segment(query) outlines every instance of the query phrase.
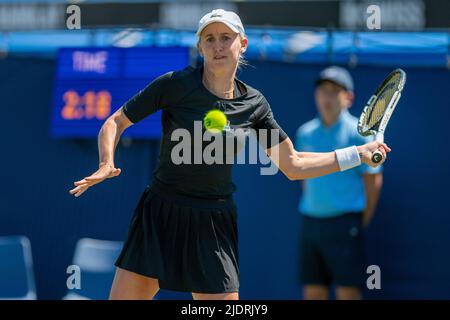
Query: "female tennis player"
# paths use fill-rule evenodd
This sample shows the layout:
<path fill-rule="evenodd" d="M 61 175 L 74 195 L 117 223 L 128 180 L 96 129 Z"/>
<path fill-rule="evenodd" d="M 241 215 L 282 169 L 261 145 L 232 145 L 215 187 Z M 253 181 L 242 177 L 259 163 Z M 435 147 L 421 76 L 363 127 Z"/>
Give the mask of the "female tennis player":
<path fill-rule="evenodd" d="M 99 169 L 90 176 L 74 183 L 76 187 L 69 192 L 78 197 L 90 187 L 106 179 L 118 176 L 122 170 L 114 166 L 114 151 L 122 133 L 128 127 L 162 108 L 162 132 L 160 156 L 152 184 L 145 189 L 135 209 L 125 244 L 115 264 L 117 268 L 109 299 L 152 299 L 160 288 L 178 291 L 192 292 L 193 299 L 238 299 L 239 277 L 236 207 L 231 196 L 235 188 L 231 180 L 231 164 L 174 164 L 171 158 L 172 148 L 179 142 L 172 139 L 172 133 L 179 127 L 194 132 L 194 121 L 202 121 L 205 114 L 212 109 L 224 110 L 232 128 L 277 129 L 279 133 L 279 143 L 272 145 L 269 138 L 265 146 L 266 152 L 288 178 L 292 180 L 316 177 L 351 168 L 364 163 L 375 166 L 371 161 L 372 153 L 378 149 L 383 153 L 384 158 L 390 150 L 386 144 L 374 142 L 359 146 L 354 146 L 325 153 L 304 153 L 294 150 L 292 142 L 275 121 L 269 104 L 261 93 L 236 78 L 236 71 L 248 43 L 240 18 L 233 12 L 217 9 L 207 14 L 200 20 L 197 33 L 199 53 L 204 57 L 204 64 L 196 68 L 190 67 L 160 76 L 132 98 L 105 121 L 99 133 Z"/>

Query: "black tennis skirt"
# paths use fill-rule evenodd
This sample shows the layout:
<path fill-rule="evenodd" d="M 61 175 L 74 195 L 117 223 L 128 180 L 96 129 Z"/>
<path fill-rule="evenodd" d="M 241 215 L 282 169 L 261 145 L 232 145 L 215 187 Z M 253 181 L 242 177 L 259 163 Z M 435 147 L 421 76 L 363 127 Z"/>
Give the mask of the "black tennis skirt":
<path fill-rule="evenodd" d="M 158 279 L 160 288 L 169 290 L 200 293 L 216 293 L 237 292 L 239 287 L 237 212 L 232 198 L 218 199 L 212 199 L 194 198 L 176 193 L 169 187 L 155 180 L 151 187 L 147 186 L 140 198 L 129 227 L 127 239 L 115 265 L 120 268 L 142 275 Z"/>

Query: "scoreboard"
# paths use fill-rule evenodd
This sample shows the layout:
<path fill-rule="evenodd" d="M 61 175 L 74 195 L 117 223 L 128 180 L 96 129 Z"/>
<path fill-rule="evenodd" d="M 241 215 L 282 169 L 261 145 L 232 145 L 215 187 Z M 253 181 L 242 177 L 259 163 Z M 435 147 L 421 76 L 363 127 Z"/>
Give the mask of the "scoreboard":
<path fill-rule="evenodd" d="M 58 55 L 53 95 L 53 109 L 51 125 L 51 133 L 53 137 L 71 137 L 92 138 L 97 136 L 104 121 L 135 94 L 155 78 L 167 72 L 182 69 L 188 65 L 190 61 L 189 47 L 148 47 L 120 48 L 112 47 L 110 48 L 61 48 Z M 124 132 L 124 136 L 140 138 L 160 138 L 161 132 L 160 111 L 130 127 Z"/>

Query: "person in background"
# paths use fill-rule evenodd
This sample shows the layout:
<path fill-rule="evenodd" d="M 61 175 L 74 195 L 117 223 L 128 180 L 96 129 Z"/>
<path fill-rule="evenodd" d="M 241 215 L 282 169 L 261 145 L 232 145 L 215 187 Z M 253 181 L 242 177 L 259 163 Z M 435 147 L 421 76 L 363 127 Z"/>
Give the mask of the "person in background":
<path fill-rule="evenodd" d="M 300 235 L 300 276 L 303 287 L 303 298 L 309 300 L 328 299 L 331 285 L 335 284 L 335 295 L 338 300 L 361 299 L 361 288 L 365 281 L 365 259 L 363 229 L 371 221 L 378 199 L 382 184 L 381 167 L 373 168 L 365 165 L 347 171 L 302 181 L 303 191 L 298 208 L 302 215 L 302 231 Z M 370 138 L 359 135 L 357 131 L 358 119 L 350 114 L 348 110 L 351 106 L 354 98 L 352 76 L 342 67 L 332 66 L 323 70 L 316 81 L 315 98 L 319 116 L 301 126 L 297 131 L 295 145 L 296 150 L 304 152 L 321 152 L 347 146 L 367 143 Z"/>

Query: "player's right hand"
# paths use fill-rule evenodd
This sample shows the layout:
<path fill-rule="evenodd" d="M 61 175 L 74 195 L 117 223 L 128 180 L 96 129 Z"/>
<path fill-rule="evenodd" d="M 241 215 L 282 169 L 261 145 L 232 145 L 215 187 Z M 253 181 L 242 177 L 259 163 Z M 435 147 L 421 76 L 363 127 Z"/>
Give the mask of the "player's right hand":
<path fill-rule="evenodd" d="M 357 147 L 360 157 L 362 162 L 372 167 L 376 167 L 382 164 L 387 158 L 387 153 L 392 151 L 391 150 L 387 145 L 387 144 L 376 141 L 373 141 Z M 379 163 L 374 163 L 372 160 L 373 153 L 378 150 L 381 152 L 383 156 L 383 160 Z"/>
<path fill-rule="evenodd" d="M 108 178 L 112 178 L 118 176 L 121 172 L 121 168 L 116 168 L 113 164 L 105 163 L 100 165 L 98 170 L 91 175 L 73 183 L 76 187 L 69 191 L 73 196 L 78 197 L 86 191 L 90 187 L 94 185 L 103 181 Z"/>

